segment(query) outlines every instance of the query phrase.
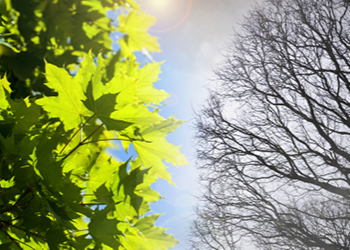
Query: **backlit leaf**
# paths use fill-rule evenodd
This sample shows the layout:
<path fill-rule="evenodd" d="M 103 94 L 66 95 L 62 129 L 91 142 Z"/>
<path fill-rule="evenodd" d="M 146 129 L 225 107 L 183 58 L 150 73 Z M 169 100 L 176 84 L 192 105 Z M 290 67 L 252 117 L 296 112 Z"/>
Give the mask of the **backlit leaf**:
<path fill-rule="evenodd" d="M 82 86 L 78 84 L 74 84 L 73 77 L 69 75 L 65 69 L 59 68 L 51 64 L 46 63 L 46 72 L 45 74 L 48 81 L 46 84 L 49 87 L 55 90 L 58 94 L 58 96 L 43 97 L 43 98 L 37 100 L 36 103 L 42 106 L 44 110 L 48 112 L 51 117 L 55 117 L 60 119 L 64 124 L 66 130 L 68 130 L 79 127 L 79 125 L 82 121 L 84 116 L 90 116 L 93 114 L 84 106 L 83 102 L 86 98 L 82 90 Z"/>
<path fill-rule="evenodd" d="M 155 222 L 160 215 L 155 215 L 145 216 L 137 222 L 134 226 L 141 233 L 142 237 L 132 234 L 128 232 L 126 235 L 128 241 L 130 245 L 137 247 L 133 249 L 145 250 L 164 249 L 170 249 L 174 247 L 178 242 L 173 236 L 165 233 L 166 229 L 154 226 Z"/>
<path fill-rule="evenodd" d="M 118 19 L 119 19 L 119 24 L 118 31 L 122 32 L 127 34 L 127 46 L 133 51 L 137 50 L 141 51 L 143 47 L 151 52 L 160 52 L 159 46 L 157 42 L 157 38 L 150 36 L 147 32 L 148 28 L 155 23 L 155 18 L 149 15 L 142 12 L 132 11 L 126 15 L 120 15 Z"/>
<path fill-rule="evenodd" d="M 7 97 L 12 91 L 10 87 L 10 83 L 7 81 L 6 77 L 3 77 L 0 81 L 0 109 L 6 109 L 9 105 L 8 100 L 7 102 Z"/>

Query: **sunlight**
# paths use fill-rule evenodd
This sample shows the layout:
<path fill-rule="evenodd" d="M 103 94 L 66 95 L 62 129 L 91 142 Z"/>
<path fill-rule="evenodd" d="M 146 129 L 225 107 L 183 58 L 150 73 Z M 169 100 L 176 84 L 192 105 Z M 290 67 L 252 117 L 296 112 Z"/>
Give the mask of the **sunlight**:
<path fill-rule="evenodd" d="M 149 4 L 149 6 L 153 6 L 151 7 L 158 11 L 164 11 L 171 6 L 174 1 L 170 0 L 148 0 Z"/>
<path fill-rule="evenodd" d="M 192 3 L 192 0 L 145 0 L 142 4 L 148 12 L 157 17 L 158 21 L 158 27 L 149 29 L 152 32 L 167 32 L 172 30 L 176 28 L 182 24 L 186 19 L 189 15 Z"/>

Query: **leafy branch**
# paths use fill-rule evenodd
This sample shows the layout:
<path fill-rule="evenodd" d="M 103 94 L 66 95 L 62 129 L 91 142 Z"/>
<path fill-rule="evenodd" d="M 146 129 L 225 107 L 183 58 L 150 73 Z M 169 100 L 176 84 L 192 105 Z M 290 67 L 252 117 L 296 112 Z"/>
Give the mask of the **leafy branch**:
<path fill-rule="evenodd" d="M 142 138 L 140 139 L 132 138 L 125 134 L 120 135 L 126 137 L 129 139 L 119 138 L 111 138 L 103 139 L 88 141 L 87 140 L 93 136 L 98 130 L 104 126 L 104 123 L 102 123 L 91 133 L 84 139 L 82 141 L 83 131 L 83 127 L 97 114 L 95 114 L 89 118 L 83 125 L 81 122 L 80 128 L 77 130 L 75 132 L 60 152 L 61 154 L 64 150 L 73 139 L 78 133 L 80 130 L 81 134 L 81 138 L 79 143 L 66 155 L 60 160 L 63 161 L 76 151 L 80 146 L 88 144 L 93 143 L 104 141 L 130 141 L 128 142 L 139 141 L 148 143 L 152 143 L 152 141 L 148 141 L 144 139 L 142 135 L 138 131 L 133 134 L 138 135 Z"/>
<path fill-rule="evenodd" d="M 59 0 L 59 4 L 51 2 L 43 9 L 35 0 L 29 0 L 26 8 L 12 10 L 22 17 L 23 29 L 28 28 L 28 37 L 38 40 L 37 46 L 28 47 L 28 60 L 34 63 L 29 66 L 21 57 L 23 53 L 16 53 L 9 59 L 19 62 L 0 67 L 0 74 L 5 69 L 10 72 L 0 80 L 0 109 L 12 113 L 11 117 L 1 117 L 0 131 L 7 129 L 11 136 L 1 137 L 0 162 L 0 180 L 13 180 L 14 184 L 0 189 L 0 230 L 4 231 L 0 244 L 7 241 L 11 248 L 18 249 L 56 248 L 61 249 L 90 249 L 105 245 L 115 249 L 127 245 L 127 250 L 138 249 L 170 249 L 178 242 L 163 229 L 154 226 L 156 217 L 145 216 L 150 202 L 157 200 L 156 194 L 143 197 L 136 194 L 140 188 L 149 190 L 154 180 L 160 177 L 172 181 L 162 161 L 175 162 L 182 157 L 178 148 L 166 142 L 165 137 L 172 129 L 174 119 L 169 121 L 144 106 L 159 105 L 169 96 L 165 91 L 154 88 L 153 84 L 157 79 L 160 72 L 161 63 L 152 62 L 140 68 L 138 62 L 130 63 L 129 56 L 143 47 L 151 52 L 160 51 L 156 38 L 149 35 L 146 31 L 154 19 L 141 11 L 134 0 L 123 0 L 114 5 L 109 1 L 81 1 L 74 4 L 67 0 Z M 130 172 L 126 170 L 133 165 L 132 161 L 121 162 L 105 153 L 107 145 L 104 141 L 117 141 L 140 142 L 135 148 L 142 165 L 147 169 L 156 164 L 151 175 L 139 167 Z M 121 40 L 124 44 L 116 54 L 107 52 L 98 55 L 96 59 L 85 49 L 110 51 L 111 45 L 110 33 L 117 28 L 112 26 L 105 11 L 126 5 L 127 13 L 122 13 L 118 20 L 118 31 L 129 36 L 129 40 Z M 80 64 L 76 75 L 72 76 L 62 64 L 75 65 L 80 54 L 86 55 Z M 52 39 L 43 39 L 33 27 L 46 27 L 48 34 L 52 34 Z M 146 128 L 154 142 L 143 139 L 139 127 Z M 82 145 L 91 153 L 91 157 L 76 153 Z M 135 127 L 134 134 L 122 135 L 123 131 L 131 125 Z M 14 0 L 4 2 L 6 9 L 18 6 Z M 79 234 L 74 225 L 79 225 L 91 239 Z M 142 232 L 142 237 L 130 236 L 131 228 Z M 34 213 L 41 216 L 35 216 L 36 225 L 29 225 L 31 218 L 26 218 Z M 21 33 L 17 28 L 18 20 L 14 18 L 13 35 Z M 57 229 L 62 233 L 55 238 L 55 231 L 47 233 L 49 228 Z M 12 129 L 2 125 L 12 123 L 14 118 L 17 122 Z M 87 37 L 96 32 L 92 40 L 84 41 L 80 37 Z M 61 28 L 66 25 L 67 29 L 59 35 L 57 25 Z M 18 45 L 25 46 L 28 38 L 24 37 Z M 107 131 L 116 131 L 117 135 L 106 136 Z M 122 74 L 116 74 L 117 69 L 128 69 Z M 54 48 L 62 48 L 62 54 L 55 53 Z M 65 47 L 69 39 L 73 39 L 70 48 Z M 36 13 L 35 17 L 51 17 L 29 20 Z M 43 23 L 35 24 L 38 20 L 45 22 L 50 20 L 50 24 Z M 49 62 L 43 67 L 44 58 L 49 58 Z M 9 30 L 1 22 L 0 29 Z M 176 150 L 169 160 L 169 151 Z M 150 231 L 142 229 L 146 226 L 151 226 Z M 108 235 L 100 234 L 108 228 Z M 122 203 L 118 207 L 107 205 Z M 84 222 L 84 216 L 88 216 L 90 220 Z M 54 19 L 52 13 L 59 13 Z M 94 185 L 82 186 L 88 182 Z M 139 78 L 142 84 L 136 84 Z M 129 216 L 134 222 L 128 221 Z M 146 105 L 133 105 L 141 103 Z M 102 124 L 97 123 L 97 118 Z"/>

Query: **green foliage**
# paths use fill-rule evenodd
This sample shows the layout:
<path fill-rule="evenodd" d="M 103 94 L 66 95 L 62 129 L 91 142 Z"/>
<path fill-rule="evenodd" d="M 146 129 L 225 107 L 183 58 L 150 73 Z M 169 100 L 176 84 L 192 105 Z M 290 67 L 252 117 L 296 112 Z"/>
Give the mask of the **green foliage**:
<path fill-rule="evenodd" d="M 76 0 L 29 0 L 24 4 L 19 0 L 2 0 L 0 4 L 1 19 L 0 28 L 0 72 L 2 76 L 0 85 L 0 249 L 110 249 L 151 250 L 172 248 L 177 242 L 172 236 L 165 233 L 165 229 L 153 226 L 159 215 L 145 215 L 150 209 L 148 204 L 161 198 L 157 192 L 151 189 L 151 184 L 160 177 L 172 183 L 163 161 L 176 165 L 188 164 L 178 147 L 167 142 L 165 137 L 182 123 L 173 117 L 166 119 L 157 114 L 168 93 L 154 88 L 153 83 L 158 80 L 161 63 L 151 62 L 142 67 L 136 62 L 135 51 L 146 49 L 151 52 L 160 51 L 156 39 L 147 33 L 147 29 L 155 20 L 144 13 L 133 0 L 80 1 Z M 138 154 L 123 163 L 109 155 L 106 150 L 113 145 L 112 141 L 121 141 L 125 151 L 132 145 Z M 124 37 L 119 40 L 120 50 L 113 52 L 111 34 L 116 31 L 123 33 Z M 105 12 L 119 10 L 119 26 L 113 25 L 117 20 L 110 19 Z"/>

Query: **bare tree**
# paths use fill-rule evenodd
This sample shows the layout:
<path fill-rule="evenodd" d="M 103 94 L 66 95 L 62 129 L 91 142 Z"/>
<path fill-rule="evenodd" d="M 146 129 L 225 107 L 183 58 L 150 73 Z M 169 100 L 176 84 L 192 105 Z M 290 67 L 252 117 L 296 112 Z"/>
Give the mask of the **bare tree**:
<path fill-rule="evenodd" d="M 215 217 L 207 217 L 210 213 L 200 214 L 198 210 L 198 216 L 196 220 L 192 222 L 191 230 L 190 241 L 191 250 L 201 250 L 210 248 L 216 250 L 236 250 L 237 248 L 235 242 L 234 236 L 231 231 L 231 226 L 225 222 L 228 221 L 221 220 Z"/>
<path fill-rule="evenodd" d="M 197 117 L 198 163 L 203 172 L 201 179 L 206 189 L 203 198 L 205 206 L 199 209 L 200 220 L 208 220 L 212 223 L 222 223 L 225 234 L 233 237 L 231 243 L 254 245 L 259 249 L 350 249 L 350 82 L 350 2 L 343 0 L 267 0 L 264 4 L 253 9 L 246 18 L 229 49 L 226 63 L 217 71 L 218 85 Z M 201 227 L 193 227 L 192 232 L 200 233 Z M 214 249 L 207 243 L 207 249 Z M 193 238 L 194 245 L 199 241 Z"/>

